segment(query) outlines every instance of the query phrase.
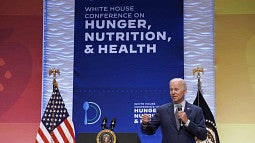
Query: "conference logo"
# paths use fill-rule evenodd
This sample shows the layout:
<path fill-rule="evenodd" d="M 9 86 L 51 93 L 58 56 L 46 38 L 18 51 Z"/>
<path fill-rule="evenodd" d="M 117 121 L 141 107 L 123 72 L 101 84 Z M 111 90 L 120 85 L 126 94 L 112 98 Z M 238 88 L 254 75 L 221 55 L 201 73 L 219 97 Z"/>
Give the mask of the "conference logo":
<path fill-rule="evenodd" d="M 83 103 L 84 115 L 84 125 L 89 125 L 97 123 L 98 121 L 101 117 L 101 110 L 99 106 L 99 105 L 94 102 L 90 102 L 86 101 Z"/>

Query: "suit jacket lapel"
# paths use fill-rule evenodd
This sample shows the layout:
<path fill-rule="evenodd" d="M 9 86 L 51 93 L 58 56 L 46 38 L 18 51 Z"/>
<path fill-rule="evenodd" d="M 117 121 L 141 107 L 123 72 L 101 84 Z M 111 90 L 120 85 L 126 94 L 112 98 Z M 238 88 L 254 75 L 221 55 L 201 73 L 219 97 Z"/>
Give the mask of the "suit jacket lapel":
<path fill-rule="evenodd" d="M 184 112 L 187 114 L 188 118 L 191 112 L 191 108 L 190 103 L 186 102 Z"/>

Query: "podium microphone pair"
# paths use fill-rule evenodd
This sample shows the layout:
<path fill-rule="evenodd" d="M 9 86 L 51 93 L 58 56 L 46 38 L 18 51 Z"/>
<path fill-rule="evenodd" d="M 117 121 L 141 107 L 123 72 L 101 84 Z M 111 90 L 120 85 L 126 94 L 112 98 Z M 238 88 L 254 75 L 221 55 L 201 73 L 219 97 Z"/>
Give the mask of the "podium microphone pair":
<path fill-rule="evenodd" d="M 111 121 L 109 129 L 106 124 L 107 123 L 107 119 L 105 116 L 102 121 L 101 128 L 102 126 L 102 130 L 107 129 L 113 130 L 116 125 L 116 118 L 113 118 Z"/>

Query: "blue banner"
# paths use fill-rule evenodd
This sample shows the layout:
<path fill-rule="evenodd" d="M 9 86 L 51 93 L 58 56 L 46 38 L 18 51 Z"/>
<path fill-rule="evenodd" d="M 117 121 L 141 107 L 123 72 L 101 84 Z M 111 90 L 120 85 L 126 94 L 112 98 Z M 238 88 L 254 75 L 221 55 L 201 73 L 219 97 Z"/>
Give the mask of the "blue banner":
<path fill-rule="evenodd" d="M 169 79 L 176 77 L 184 78 L 183 27 L 183 0 L 160 0 L 154 1 L 150 0 L 128 1 L 107 0 L 103 1 L 95 0 L 75 0 L 75 28 L 74 51 L 74 85 L 73 108 L 73 121 L 75 126 L 76 134 L 83 132 L 99 132 L 101 129 L 101 122 L 104 117 L 108 117 L 108 127 L 112 118 L 117 118 L 115 132 L 137 132 L 143 142 L 150 143 L 160 142 L 161 138 L 160 129 L 154 136 L 146 136 L 140 133 L 140 118 L 142 114 L 147 113 L 153 115 L 157 106 L 170 101 L 169 88 Z"/>

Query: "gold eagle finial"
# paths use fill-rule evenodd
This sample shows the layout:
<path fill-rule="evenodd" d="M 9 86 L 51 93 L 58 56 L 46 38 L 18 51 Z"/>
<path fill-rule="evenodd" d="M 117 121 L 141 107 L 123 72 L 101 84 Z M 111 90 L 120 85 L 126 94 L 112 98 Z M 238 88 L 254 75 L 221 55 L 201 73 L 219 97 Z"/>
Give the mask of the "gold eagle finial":
<path fill-rule="evenodd" d="M 60 70 L 59 69 L 51 68 L 49 71 L 49 76 L 53 75 L 53 80 L 52 84 L 55 86 L 58 86 L 58 84 L 56 80 L 56 76 L 57 74 L 60 75 Z"/>
<path fill-rule="evenodd" d="M 193 74 L 194 76 L 197 72 L 197 78 L 200 79 L 200 73 L 204 73 L 204 69 L 199 67 L 195 67 L 193 70 Z"/>

